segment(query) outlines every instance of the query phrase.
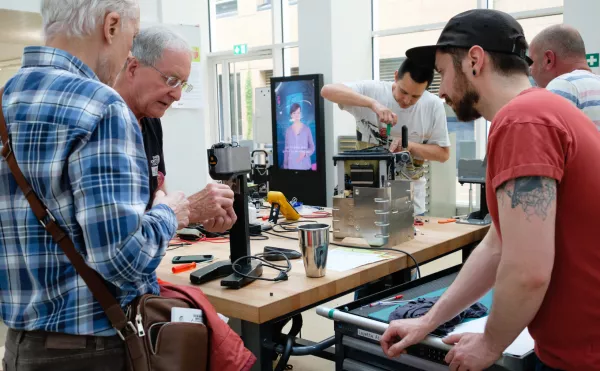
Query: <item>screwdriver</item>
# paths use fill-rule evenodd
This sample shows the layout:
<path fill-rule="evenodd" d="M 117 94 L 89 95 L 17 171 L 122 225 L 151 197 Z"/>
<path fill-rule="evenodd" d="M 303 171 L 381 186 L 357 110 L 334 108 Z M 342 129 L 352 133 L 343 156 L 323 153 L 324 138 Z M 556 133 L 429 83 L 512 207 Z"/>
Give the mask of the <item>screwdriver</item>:
<path fill-rule="evenodd" d="M 387 124 L 386 130 L 387 142 L 387 146 L 389 151 L 391 144 L 391 139 L 390 137 L 391 133 L 391 129 L 392 125 L 391 124 Z"/>
<path fill-rule="evenodd" d="M 172 267 L 172 273 L 176 274 L 179 273 L 196 268 L 196 264 L 197 263 L 193 262 L 188 264 L 183 264 Z"/>

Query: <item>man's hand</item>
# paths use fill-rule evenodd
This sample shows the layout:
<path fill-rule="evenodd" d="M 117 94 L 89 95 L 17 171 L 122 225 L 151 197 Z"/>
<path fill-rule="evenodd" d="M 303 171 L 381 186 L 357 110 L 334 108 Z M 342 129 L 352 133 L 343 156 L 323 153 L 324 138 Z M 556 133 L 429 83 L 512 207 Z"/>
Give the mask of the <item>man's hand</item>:
<path fill-rule="evenodd" d="M 209 232 L 221 233 L 226 231 L 234 225 L 237 220 L 237 216 L 233 210 L 233 208 L 228 208 L 226 217 L 218 217 L 204 221 L 202 222 L 203 228 Z"/>
<path fill-rule="evenodd" d="M 396 320 L 391 322 L 388 328 L 381 338 L 380 344 L 385 354 L 390 357 L 396 357 L 405 352 L 406 348 L 420 342 L 426 338 L 437 326 L 433 326 L 423 317 L 412 319 Z"/>
<path fill-rule="evenodd" d="M 210 183 L 201 191 L 189 197 L 191 214 L 190 215 L 190 223 L 201 223 L 205 221 L 219 217 L 225 218 L 229 215 L 227 209 L 233 208 L 233 200 L 234 194 L 228 185 L 220 184 Z"/>
<path fill-rule="evenodd" d="M 156 192 L 154 201 L 153 206 L 164 204 L 168 206 L 172 209 L 176 216 L 178 224 L 178 229 L 184 228 L 189 224 L 190 216 L 190 203 L 186 198 L 184 193 L 179 191 L 166 194 L 160 190 Z"/>
<path fill-rule="evenodd" d="M 396 125 L 397 121 L 397 115 L 390 110 L 390 109 L 383 105 L 377 102 L 374 102 L 372 108 L 373 112 L 377 114 L 379 121 L 386 124 L 391 124 L 392 126 Z"/>
<path fill-rule="evenodd" d="M 385 127 L 381 127 L 380 129 L 379 127 L 379 132 L 381 137 L 383 138 L 387 138 L 387 128 Z"/>
<path fill-rule="evenodd" d="M 399 152 L 403 150 L 402 145 L 402 139 L 400 138 L 395 138 L 390 145 L 390 149 L 389 147 L 390 152 Z M 409 151 L 410 151 L 410 141 L 409 143 L 409 148 L 405 149 Z"/>
<path fill-rule="evenodd" d="M 502 355 L 503 350 L 498 350 L 484 334 L 480 333 L 465 333 L 461 334 L 452 335 L 443 339 L 444 343 L 455 346 L 448 352 L 445 360 L 449 365 L 450 370 L 454 371 L 461 370 L 478 371 L 486 369 L 495 363 Z"/>

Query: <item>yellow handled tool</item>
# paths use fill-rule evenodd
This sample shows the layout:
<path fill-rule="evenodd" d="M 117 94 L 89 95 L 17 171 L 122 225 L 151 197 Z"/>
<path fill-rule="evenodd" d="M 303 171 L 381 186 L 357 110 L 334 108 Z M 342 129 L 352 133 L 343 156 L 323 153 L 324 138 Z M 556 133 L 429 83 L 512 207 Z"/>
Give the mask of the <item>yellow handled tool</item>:
<path fill-rule="evenodd" d="M 300 219 L 300 215 L 281 192 L 275 191 L 269 191 L 267 197 L 267 201 L 271 204 L 278 204 L 281 212 L 287 220 L 291 220 L 294 221 Z"/>

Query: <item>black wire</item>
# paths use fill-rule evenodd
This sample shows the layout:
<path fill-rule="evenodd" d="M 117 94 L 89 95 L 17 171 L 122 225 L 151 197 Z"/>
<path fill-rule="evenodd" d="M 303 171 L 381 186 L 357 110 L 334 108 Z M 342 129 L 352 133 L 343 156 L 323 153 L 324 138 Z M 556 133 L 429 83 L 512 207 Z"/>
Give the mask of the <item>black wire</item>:
<path fill-rule="evenodd" d="M 331 245 L 335 245 L 335 246 L 351 248 L 355 249 L 368 250 L 389 251 L 402 253 L 409 257 L 413 262 L 415 266 L 415 268 L 417 272 L 417 278 L 421 278 L 421 274 L 418 262 L 416 260 L 413 255 L 403 250 L 391 248 L 368 247 L 360 247 L 348 245 L 339 244 L 332 242 L 330 242 Z"/>
<path fill-rule="evenodd" d="M 273 231 L 276 232 L 280 233 L 297 232 L 298 228 L 296 227 L 288 228 L 285 226 L 301 223 L 317 223 L 317 221 L 313 220 L 299 220 L 295 221 L 283 222 L 278 223 L 273 226 Z M 275 230 L 275 226 L 279 226 L 282 230 Z"/>
<path fill-rule="evenodd" d="M 250 235 L 250 240 L 268 240 L 269 238 L 268 236 L 264 236 L 260 234 L 255 234 L 257 235 Z"/>
<path fill-rule="evenodd" d="M 274 233 L 269 232 L 267 231 L 263 231 L 263 233 L 264 233 L 278 237 L 288 239 L 294 240 L 298 240 L 298 238 L 289 237 L 282 235 Z"/>
<path fill-rule="evenodd" d="M 419 265 L 417 261 L 413 255 L 403 250 L 391 248 L 366 247 L 359 247 L 350 245 L 346 245 L 330 242 L 330 244 L 340 247 L 355 248 L 355 249 L 370 250 L 386 251 L 399 252 L 404 254 L 410 258 L 414 263 L 418 278 L 421 278 L 421 274 Z M 294 240 L 298 240 L 298 238 L 289 237 L 265 231 L 262 232 L 275 236 L 288 239 Z"/>
<path fill-rule="evenodd" d="M 266 253 L 261 253 L 251 256 L 245 256 L 238 259 L 233 262 L 232 267 L 232 271 L 240 276 L 252 279 L 265 281 L 274 282 L 282 281 L 287 279 L 287 273 L 291 271 L 292 267 L 291 263 L 288 257 L 284 254 L 280 252 L 275 251 Z M 274 269 L 280 272 L 278 277 L 274 278 L 266 278 L 254 276 L 247 275 L 238 271 L 236 267 L 241 266 L 239 262 L 244 259 L 258 260 L 261 261 L 264 266 Z M 278 265 L 270 262 L 263 258 L 263 256 L 272 255 L 274 254 L 281 255 L 285 258 L 288 266 Z M 280 279 L 279 280 L 279 276 L 285 277 Z"/>

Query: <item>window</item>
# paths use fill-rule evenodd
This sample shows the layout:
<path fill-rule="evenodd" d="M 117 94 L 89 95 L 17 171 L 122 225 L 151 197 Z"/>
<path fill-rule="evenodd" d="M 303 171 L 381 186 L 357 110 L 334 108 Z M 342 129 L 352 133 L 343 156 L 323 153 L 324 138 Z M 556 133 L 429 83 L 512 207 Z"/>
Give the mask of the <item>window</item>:
<path fill-rule="evenodd" d="M 399 68 L 401 62 L 405 57 L 405 51 L 411 48 L 424 45 L 435 44 L 441 32 L 441 28 L 437 30 L 400 34 L 396 35 L 379 37 L 374 37 L 374 61 L 375 71 L 374 78 L 381 80 L 393 80 L 393 72 Z"/>
<path fill-rule="evenodd" d="M 237 14 L 237 0 L 215 0 L 216 12 L 216 18 L 224 17 L 233 16 Z"/>
<path fill-rule="evenodd" d="M 257 0 L 257 10 L 259 11 L 269 9 L 271 9 L 272 5 L 271 0 Z"/>
<path fill-rule="evenodd" d="M 500 10 L 508 13 L 512 13 L 526 11 L 541 9 L 546 8 L 559 7 L 564 5 L 564 0 L 499 0 L 494 0 L 494 9 Z"/>
<path fill-rule="evenodd" d="M 273 74 L 273 63 L 272 59 L 260 59 L 258 60 L 231 63 L 229 64 L 230 74 L 230 95 L 231 129 L 232 139 L 236 141 L 249 140 L 253 140 L 254 94 L 255 96 L 255 89 L 269 86 L 270 82 L 270 78 Z"/>
<path fill-rule="evenodd" d="M 477 7 L 477 0 L 454 0 L 450 1 L 446 0 L 373 0 L 373 19 L 374 31 L 422 25 L 442 22 L 446 22 L 451 17 L 463 11 L 469 10 Z"/>
<path fill-rule="evenodd" d="M 298 46 L 293 48 L 287 48 L 283 50 L 284 76 L 292 76 L 299 75 L 299 50 Z"/>
<path fill-rule="evenodd" d="M 373 78 L 391 82 L 396 71 L 404 59 L 406 50 L 418 46 L 435 44 L 447 20 L 460 12 L 477 8 L 480 3 L 487 3 L 477 0 L 372 0 L 373 12 Z M 529 42 L 543 29 L 549 26 L 562 23 L 563 19 L 560 9 L 564 4 L 564 0 L 488 0 L 489 7 L 514 14 L 522 25 L 526 38 Z M 449 133 L 454 133 L 456 137 L 456 146 L 457 160 L 481 158 L 485 157 L 485 146 L 489 125 L 482 122 L 458 122 L 455 114 L 449 106 L 445 105 Z M 456 200 L 458 205 L 463 206 L 469 204 L 469 187 L 457 185 Z M 428 91 L 437 94 L 439 90 L 440 76 L 436 73 L 433 84 Z M 477 205 L 479 200 L 473 199 L 473 204 Z"/>
<path fill-rule="evenodd" d="M 298 10 L 297 1 L 291 0 L 283 0 L 282 5 L 283 27 L 283 42 L 294 42 L 298 41 Z"/>
<path fill-rule="evenodd" d="M 250 48 L 263 46 L 273 44 L 273 36 L 271 0 L 209 0 L 210 10 L 211 52 L 232 51 L 235 45 L 245 44 Z"/>
<path fill-rule="evenodd" d="M 210 18 L 211 52 L 208 56 L 208 60 L 214 67 L 215 78 L 210 87 L 213 102 L 219 107 L 211 112 L 211 120 L 216 126 L 212 132 L 214 141 L 237 141 L 241 143 L 254 138 L 255 96 L 257 89 L 269 87 L 272 76 L 287 76 L 299 74 L 298 45 L 298 17 L 296 0 L 239 0 L 235 1 L 217 0 L 209 0 Z M 234 45 L 246 44 L 248 48 L 247 55 L 233 55 Z"/>
<path fill-rule="evenodd" d="M 525 34 L 526 40 L 530 43 L 533 38 L 541 31 L 546 28 L 550 26 L 563 23 L 563 14 L 557 15 L 540 17 L 523 19 L 519 20 Z"/>

